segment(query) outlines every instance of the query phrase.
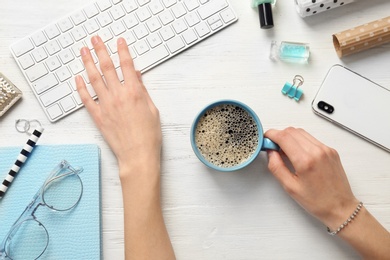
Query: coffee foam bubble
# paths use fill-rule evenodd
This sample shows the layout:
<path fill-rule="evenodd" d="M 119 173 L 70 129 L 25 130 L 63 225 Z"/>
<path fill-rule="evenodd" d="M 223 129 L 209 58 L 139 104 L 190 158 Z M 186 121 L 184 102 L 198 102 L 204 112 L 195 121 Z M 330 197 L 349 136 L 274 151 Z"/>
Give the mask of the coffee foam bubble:
<path fill-rule="evenodd" d="M 203 157 L 209 162 L 217 166 L 225 168 L 236 166 L 245 162 L 251 157 L 258 147 L 258 130 L 257 125 L 253 117 L 245 110 L 238 106 L 230 104 L 223 104 L 214 107 L 205 112 L 200 118 L 196 127 L 195 140 L 197 147 Z"/>

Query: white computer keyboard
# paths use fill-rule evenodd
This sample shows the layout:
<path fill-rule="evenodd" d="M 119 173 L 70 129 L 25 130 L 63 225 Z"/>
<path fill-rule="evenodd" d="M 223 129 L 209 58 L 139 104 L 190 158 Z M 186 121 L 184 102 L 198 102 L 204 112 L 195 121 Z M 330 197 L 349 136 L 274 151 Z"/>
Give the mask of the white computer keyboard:
<path fill-rule="evenodd" d="M 98 60 L 89 39 L 94 35 L 99 35 L 106 44 L 120 79 L 124 80 L 120 69 L 116 43 L 118 37 L 124 37 L 129 45 L 136 69 L 144 72 L 170 58 L 202 40 L 214 34 L 237 20 L 237 16 L 227 0 L 99 0 L 47 26 L 10 46 L 11 51 L 19 66 L 50 121 L 54 122 L 78 109 L 83 105 L 77 92 L 74 78 L 76 74 L 81 74 L 86 82 L 88 90 L 92 97 L 96 98 L 80 57 L 80 48 L 87 45 L 90 49 L 98 67 Z"/>

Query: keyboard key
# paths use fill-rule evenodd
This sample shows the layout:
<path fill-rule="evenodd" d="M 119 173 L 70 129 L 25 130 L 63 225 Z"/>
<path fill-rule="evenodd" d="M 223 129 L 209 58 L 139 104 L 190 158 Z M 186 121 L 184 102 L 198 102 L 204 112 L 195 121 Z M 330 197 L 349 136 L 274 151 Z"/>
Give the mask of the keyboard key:
<path fill-rule="evenodd" d="M 149 44 L 152 48 L 154 48 L 162 43 L 162 41 L 158 34 L 159 33 L 155 33 L 150 35 L 147 37 L 147 40 Z"/>
<path fill-rule="evenodd" d="M 49 117 L 53 120 L 57 118 L 63 114 L 62 109 L 61 111 L 60 107 L 56 104 L 50 107 L 46 110 L 49 115 Z"/>
<path fill-rule="evenodd" d="M 88 6 L 83 9 L 85 13 L 88 18 L 91 18 L 97 15 L 99 12 L 97 8 L 94 4 L 92 4 Z"/>
<path fill-rule="evenodd" d="M 74 58 L 73 54 L 72 53 L 71 49 L 67 49 L 63 50 L 63 51 L 59 53 L 58 57 L 59 57 L 63 64 L 65 64 L 73 60 Z"/>
<path fill-rule="evenodd" d="M 30 67 L 35 64 L 33 60 L 30 55 L 30 53 L 29 55 L 28 53 L 24 55 L 19 58 L 18 60 L 20 64 L 23 69 L 26 69 Z"/>
<path fill-rule="evenodd" d="M 34 45 L 32 43 L 29 38 L 26 38 L 13 45 L 11 48 L 14 53 L 16 57 L 18 57 L 34 49 Z"/>
<path fill-rule="evenodd" d="M 186 31 L 182 34 L 184 39 L 187 44 L 191 44 L 192 43 L 198 39 L 195 33 L 192 29 L 190 29 Z"/>
<path fill-rule="evenodd" d="M 118 54 L 116 53 L 112 55 L 111 56 L 111 57 L 114 67 L 117 68 L 120 66 L 120 59 Z"/>
<path fill-rule="evenodd" d="M 46 49 L 50 56 L 51 55 L 52 55 L 60 51 L 61 49 L 61 48 L 56 40 L 52 40 L 54 41 L 49 41 L 45 46 Z"/>
<path fill-rule="evenodd" d="M 162 5 L 159 0 L 152 0 L 151 4 L 149 5 L 150 9 L 151 10 L 153 15 L 155 15 L 163 11 L 164 9 Z"/>
<path fill-rule="evenodd" d="M 173 27 L 176 33 L 178 34 L 186 30 L 187 28 L 187 26 L 184 20 L 185 19 L 177 19 L 179 20 L 175 20 L 172 24 Z"/>
<path fill-rule="evenodd" d="M 71 95 L 70 95 L 68 96 L 67 96 L 60 101 L 60 104 L 62 108 L 65 112 L 67 112 L 75 108 L 76 106 L 76 105 Z"/>
<path fill-rule="evenodd" d="M 214 30 L 215 30 L 223 26 L 223 24 L 221 20 L 218 20 L 218 21 L 210 25 L 211 29 Z"/>
<path fill-rule="evenodd" d="M 82 28 L 84 27 L 77 27 L 75 28 L 71 31 L 71 33 L 72 35 L 76 42 L 77 42 L 86 37 L 87 35 L 84 29 Z"/>
<path fill-rule="evenodd" d="M 200 23 L 199 25 L 195 26 L 195 29 L 197 33 L 200 38 L 203 37 L 209 33 L 210 33 L 210 29 L 209 28 L 205 22 Z"/>
<path fill-rule="evenodd" d="M 144 37 L 148 35 L 148 31 L 145 26 L 146 25 L 141 24 L 140 25 L 134 28 L 134 32 L 136 36 L 138 39 L 142 39 Z"/>
<path fill-rule="evenodd" d="M 149 67 L 153 66 L 154 65 L 159 61 L 169 56 L 169 53 L 163 45 L 161 45 L 158 47 L 153 49 L 142 56 L 137 58 L 134 60 L 135 68 L 138 70 L 142 71 Z"/>
<path fill-rule="evenodd" d="M 98 24 L 95 19 L 91 19 L 84 23 L 84 26 L 86 30 L 89 33 L 87 34 L 91 34 L 99 30 L 100 28 Z"/>
<path fill-rule="evenodd" d="M 74 92 L 73 95 L 74 98 L 77 104 L 78 105 L 82 105 L 83 104 L 81 100 L 80 95 L 79 96 L 78 92 Z"/>
<path fill-rule="evenodd" d="M 75 92 L 77 90 L 77 86 L 76 83 L 75 78 L 71 78 L 68 82 L 69 86 L 70 84 L 71 90 L 72 88 Z"/>
<path fill-rule="evenodd" d="M 40 94 L 51 88 L 55 86 L 59 83 L 57 79 L 54 74 L 49 74 L 49 75 L 38 80 L 32 85 L 37 94 Z"/>
<path fill-rule="evenodd" d="M 100 14 L 97 18 L 97 19 L 101 27 L 104 27 L 113 22 L 112 21 L 112 20 L 108 12 L 107 12 Z"/>
<path fill-rule="evenodd" d="M 43 32 L 44 31 L 40 31 L 36 33 L 31 36 L 31 38 L 34 43 L 37 47 L 41 45 L 46 42 L 47 42 L 47 39 Z"/>
<path fill-rule="evenodd" d="M 111 8 L 110 12 L 114 20 L 117 20 L 125 15 L 125 12 L 120 5 L 118 5 Z"/>
<path fill-rule="evenodd" d="M 72 75 L 69 71 L 69 69 L 65 66 L 62 67 L 56 71 L 56 73 L 60 81 L 62 82 L 70 78 Z"/>
<path fill-rule="evenodd" d="M 113 39 L 108 42 L 107 43 L 109 50 L 110 48 L 111 53 L 116 53 L 117 51 L 117 39 Z"/>
<path fill-rule="evenodd" d="M 223 20 L 225 23 L 229 23 L 231 21 L 235 19 L 235 16 L 232 10 L 230 9 L 231 8 L 227 9 L 222 12 L 221 11 L 221 16 Z"/>
<path fill-rule="evenodd" d="M 122 5 L 126 11 L 127 13 L 131 13 L 132 12 L 138 8 L 137 3 L 136 5 L 135 0 L 123 0 Z"/>
<path fill-rule="evenodd" d="M 141 6 L 142 6 L 150 2 L 150 0 L 137 0 L 137 1 L 140 7 Z"/>
<path fill-rule="evenodd" d="M 131 31 L 127 31 L 127 32 L 121 35 L 121 38 L 122 36 L 125 40 L 127 44 L 128 45 L 133 44 L 136 40 L 136 39 Z"/>
<path fill-rule="evenodd" d="M 207 4 L 203 6 L 201 6 L 198 10 L 198 12 L 200 16 L 203 20 L 207 18 L 221 10 L 228 6 L 225 0 L 214 0 L 212 1 L 211 1 Z"/>
<path fill-rule="evenodd" d="M 126 29 L 122 22 L 120 21 L 117 22 L 111 25 L 111 27 L 110 27 L 113 32 L 115 36 L 117 36 L 125 32 L 126 30 Z"/>
<path fill-rule="evenodd" d="M 138 54 L 141 55 L 148 51 L 149 49 L 149 48 L 145 40 L 139 40 L 141 41 L 137 41 L 134 45 L 134 47 Z"/>
<path fill-rule="evenodd" d="M 136 11 L 136 15 L 141 22 L 143 22 L 150 18 L 151 16 L 151 14 L 148 8 L 147 7 L 143 7 Z"/>
<path fill-rule="evenodd" d="M 167 8 L 175 4 L 176 4 L 177 1 L 175 0 L 162 0 L 162 1 L 164 4 L 166 8 Z"/>
<path fill-rule="evenodd" d="M 196 12 L 192 12 L 194 13 L 187 14 L 185 17 L 185 19 L 189 26 L 191 27 L 199 23 L 200 21 L 199 17 L 197 16 Z"/>
<path fill-rule="evenodd" d="M 83 71 L 84 69 L 83 62 L 82 64 L 81 60 L 77 59 L 78 60 L 75 60 L 69 64 L 69 67 L 71 71 L 74 75 L 76 75 Z"/>
<path fill-rule="evenodd" d="M 167 46 L 171 53 L 174 53 L 181 49 L 185 47 L 185 45 L 183 41 L 180 36 L 176 36 L 167 42 Z"/>
<path fill-rule="evenodd" d="M 72 14 L 71 17 L 72 20 L 75 25 L 78 25 L 84 22 L 85 20 L 86 22 L 86 19 L 82 11 L 80 11 L 82 10 L 78 11 Z"/>
<path fill-rule="evenodd" d="M 100 11 L 104 11 L 111 7 L 111 4 L 109 0 L 100 0 L 98 1 L 97 2 L 97 6 L 99 7 Z"/>
<path fill-rule="evenodd" d="M 188 11 L 191 11 L 195 9 L 199 6 L 199 4 L 197 0 L 184 0 L 184 3 L 187 8 Z"/>
<path fill-rule="evenodd" d="M 62 32 L 65 32 L 71 29 L 72 27 L 73 29 L 73 25 L 72 22 L 68 19 L 70 18 L 66 18 L 62 19 L 59 23 L 58 21 L 58 25 Z"/>
<path fill-rule="evenodd" d="M 186 11 L 183 5 L 179 2 L 178 4 L 174 5 L 171 9 L 176 18 L 179 18 L 185 14 L 186 14 Z"/>
<path fill-rule="evenodd" d="M 47 26 L 44 30 L 49 39 L 53 39 L 59 35 L 60 35 L 60 32 L 58 28 L 55 24 L 54 24 Z"/>
<path fill-rule="evenodd" d="M 134 14 L 130 14 L 125 17 L 124 18 L 123 20 L 127 28 L 130 29 L 137 25 L 138 25 L 138 21 L 135 16 Z"/>
<path fill-rule="evenodd" d="M 78 42 L 73 45 L 72 44 L 72 48 L 71 46 L 73 52 L 76 57 L 80 57 L 81 56 L 80 51 L 82 47 L 86 46 L 84 42 L 83 41 L 79 41 L 81 42 Z"/>
<path fill-rule="evenodd" d="M 54 56 L 50 58 L 46 61 L 46 64 L 50 71 L 54 71 L 54 70 L 59 68 L 60 66 L 61 68 L 61 63 L 58 58 L 57 56 Z"/>
<path fill-rule="evenodd" d="M 47 58 L 48 57 L 46 52 L 43 47 L 40 47 L 40 48 L 33 50 L 31 53 L 34 58 L 36 62 L 39 62 Z"/>
<path fill-rule="evenodd" d="M 159 31 L 164 41 L 166 41 L 173 37 L 175 35 L 172 29 L 168 26 L 163 28 Z"/>
<path fill-rule="evenodd" d="M 156 17 L 149 19 L 146 23 L 148 28 L 150 32 L 154 32 L 159 29 L 161 28 L 161 26 L 160 22 L 159 22 L 157 17 Z"/>
<path fill-rule="evenodd" d="M 33 82 L 38 79 L 47 74 L 48 74 L 48 72 L 44 64 L 43 63 L 39 63 L 26 70 L 25 72 L 30 82 Z"/>
<path fill-rule="evenodd" d="M 63 34 L 58 37 L 58 40 L 60 44 L 63 47 L 61 48 L 65 48 L 69 46 L 74 43 L 74 42 L 70 34 L 68 33 L 64 34 Z"/>
<path fill-rule="evenodd" d="M 110 28 L 106 28 L 101 30 L 98 32 L 98 34 L 101 38 L 103 42 L 107 42 L 109 40 L 113 38 L 113 36 L 110 30 L 108 29 Z"/>
<path fill-rule="evenodd" d="M 50 105 L 64 97 L 72 93 L 72 92 L 67 83 L 64 83 L 52 89 L 45 93 L 40 96 L 41 101 L 45 107 L 49 106 Z"/>
<path fill-rule="evenodd" d="M 91 86 L 93 85 L 87 84 L 86 86 L 87 90 L 92 98 L 96 98 L 97 96 L 95 91 L 93 87 Z"/>
<path fill-rule="evenodd" d="M 164 26 L 165 25 L 166 25 L 172 22 L 173 20 L 174 22 L 174 18 L 169 10 L 165 10 L 167 11 L 162 12 L 159 16 L 160 19 Z"/>

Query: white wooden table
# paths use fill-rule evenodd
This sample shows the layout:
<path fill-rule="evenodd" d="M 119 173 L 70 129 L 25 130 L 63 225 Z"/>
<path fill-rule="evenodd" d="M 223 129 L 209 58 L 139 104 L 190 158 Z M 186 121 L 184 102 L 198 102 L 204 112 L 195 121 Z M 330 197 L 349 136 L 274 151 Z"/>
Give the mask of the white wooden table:
<path fill-rule="evenodd" d="M 316 116 L 311 110 L 311 102 L 329 68 L 336 63 L 343 64 L 382 85 L 390 88 L 390 48 L 389 44 L 339 60 L 332 44 L 331 34 L 390 15 L 390 0 L 361 1 L 304 19 L 296 13 L 293 0 L 280 0 L 274 9 L 275 28 L 268 30 L 260 30 L 257 10 L 251 9 L 249 0 L 230 0 L 240 19 L 237 23 L 145 74 L 144 81 L 161 113 L 163 139 L 162 193 L 164 215 L 176 254 L 178 259 L 353 259 L 358 257 L 352 249 L 338 238 L 331 238 L 322 224 L 310 216 L 287 195 L 268 171 L 266 154 L 262 153 L 256 161 L 244 170 L 232 173 L 219 173 L 206 168 L 196 157 L 191 148 L 189 137 L 191 124 L 195 116 L 205 105 L 217 100 L 226 98 L 240 100 L 253 108 L 262 120 L 264 129 L 275 128 L 281 129 L 290 126 L 302 127 L 328 145 L 338 150 L 355 194 L 386 228 L 390 230 L 390 154 Z M 1 2 L 0 13 L 0 70 L 24 91 L 24 98 L 17 106 L 0 119 L 0 146 L 8 146 L 20 143 L 24 136 L 15 131 L 14 121 L 21 118 L 38 119 L 46 129 L 40 144 L 83 143 L 96 143 L 102 148 L 102 184 L 103 254 L 105 259 L 123 259 L 123 217 L 122 200 L 116 160 L 86 111 L 82 109 L 54 124 L 48 121 L 12 57 L 8 47 L 17 40 L 80 7 L 80 0 L 9 0 Z M 309 65 L 297 65 L 270 61 L 268 57 L 271 40 L 305 42 L 311 45 L 311 59 Z M 305 78 L 303 99 L 298 103 L 281 94 L 280 89 L 297 74 Z"/>

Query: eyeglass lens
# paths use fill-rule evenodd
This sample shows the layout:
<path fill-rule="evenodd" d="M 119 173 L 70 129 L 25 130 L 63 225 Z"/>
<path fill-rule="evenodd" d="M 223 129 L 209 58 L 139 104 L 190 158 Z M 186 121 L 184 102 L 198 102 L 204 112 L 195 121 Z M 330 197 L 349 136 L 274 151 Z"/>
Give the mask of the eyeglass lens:
<path fill-rule="evenodd" d="M 43 199 L 45 204 L 49 207 L 55 210 L 62 211 L 68 210 L 75 206 L 79 201 L 81 197 L 83 188 L 81 180 L 78 175 L 73 173 L 74 174 L 64 174 L 57 177 L 48 182 L 45 187 L 43 195 Z"/>
<path fill-rule="evenodd" d="M 48 244 L 48 237 L 46 229 L 37 221 L 33 219 L 30 219 L 23 222 L 13 230 L 12 238 L 8 238 L 6 245 L 6 253 L 11 259 L 16 260 L 21 259 L 25 260 L 36 259 L 44 252 Z"/>
<path fill-rule="evenodd" d="M 40 257 L 45 251 L 49 242 L 49 239 L 48 230 L 38 221 L 34 219 L 29 219 L 16 226 L 15 226 L 11 234 L 8 238 L 6 244 L 6 254 L 13 260 L 21 260 L 36 259 Z M 57 211 L 64 211 L 72 209 L 81 199 L 83 188 L 82 182 L 79 176 L 74 171 L 70 171 L 69 168 L 64 168 L 58 175 L 53 177 L 44 187 L 44 190 L 42 196 L 44 203 L 50 208 Z M 55 213 L 45 212 L 42 214 L 49 214 L 44 217 L 56 218 Z M 35 208 L 33 212 L 42 204 L 38 204 Z M 42 212 L 40 208 L 37 212 Z"/>

